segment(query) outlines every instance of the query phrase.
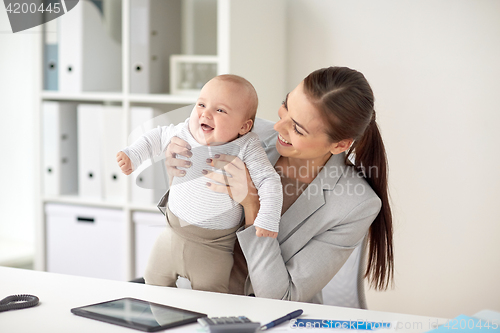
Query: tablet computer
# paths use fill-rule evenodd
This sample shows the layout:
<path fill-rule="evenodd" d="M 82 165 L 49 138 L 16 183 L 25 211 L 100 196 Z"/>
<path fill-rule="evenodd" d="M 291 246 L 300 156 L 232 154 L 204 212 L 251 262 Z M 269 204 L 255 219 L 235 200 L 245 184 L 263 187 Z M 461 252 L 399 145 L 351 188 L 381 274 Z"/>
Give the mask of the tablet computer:
<path fill-rule="evenodd" d="M 186 324 L 196 322 L 198 318 L 206 317 L 206 314 L 199 313 L 154 303 L 132 298 L 124 298 L 100 303 L 71 309 L 71 312 L 77 315 L 139 330 L 149 332 L 154 332 Z"/>

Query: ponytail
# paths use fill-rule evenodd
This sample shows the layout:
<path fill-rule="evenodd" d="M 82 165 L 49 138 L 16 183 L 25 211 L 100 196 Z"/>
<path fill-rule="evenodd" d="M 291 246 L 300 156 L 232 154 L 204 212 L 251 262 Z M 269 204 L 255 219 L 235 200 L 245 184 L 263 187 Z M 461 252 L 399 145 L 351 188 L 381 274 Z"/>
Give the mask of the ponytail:
<path fill-rule="evenodd" d="M 330 67 L 314 71 L 304 79 L 304 91 L 323 116 L 327 125 L 327 134 L 332 142 L 338 142 L 345 139 L 355 139 L 346 156 L 346 165 L 352 165 L 364 174 L 365 178 L 382 202 L 381 210 L 369 228 L 368 239 L 368 257 L 365 275 L 371 286 L 378 290 L 385 290 L 393 282 L 394 274 L 393 236 L 392 218 L 388 194 L 387 163 L 386 153 L 376 120 L 373 91 L 362 73 L 345 67 Z M 350 155 L 354 157 L 354 166 L 349 160 Z"/>
<path fill-rule="evenodd" d="M 364 277 L 368 278 L 369 284 L 377 290 L 385 290 L 393 280 L 394 274 L 393 238 L 392 217 L 389 201 L 388 191 L 387 168 L 387 161 L 385 148 L 380 133 L 378 126 L 375 120 L 375 111 L 373 111 L 373 116 L 362 137 L 353 144 L 346 156 L 346 164 L 350 165 L 349 156 L 354 155 L 354 167 L 364 174 L 365 178 L 382 202 L 381 210 L 369 228 L 368 239 L 368 254 L 367 266 Z"/>

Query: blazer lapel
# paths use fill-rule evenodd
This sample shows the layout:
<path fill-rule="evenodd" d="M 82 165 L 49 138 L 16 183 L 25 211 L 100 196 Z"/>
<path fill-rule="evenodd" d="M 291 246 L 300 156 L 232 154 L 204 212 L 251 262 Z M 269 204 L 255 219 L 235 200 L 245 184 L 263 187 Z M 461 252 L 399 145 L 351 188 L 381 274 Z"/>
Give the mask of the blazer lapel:
<path fill-rule="evenodd" d="M 324 191 L 332 191 L 345 170 L 346 166 L 344 162 L 345 154 L 343 153 L 331 157 L 315 179 L 308 186 L 305 190 L 282 216 L 280 224 L 280 230 L 278 236 L 278 240 L 281 245 L 284 242 L 300 228 L 308 217 L 312 215 L 315 211 L 325 204 Z"/>

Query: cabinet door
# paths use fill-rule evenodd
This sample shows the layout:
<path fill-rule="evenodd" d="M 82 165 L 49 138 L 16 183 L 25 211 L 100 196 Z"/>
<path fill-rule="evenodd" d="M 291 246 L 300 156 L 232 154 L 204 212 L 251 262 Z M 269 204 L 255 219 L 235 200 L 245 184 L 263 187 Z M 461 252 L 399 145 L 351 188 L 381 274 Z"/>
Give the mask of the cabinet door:
<path fill-rule="evenodd" d="M 159 213 L 135 212 L 133 214 L 133 219 L 135 227 L 135 251 L 136 267 L 135 271 L 136 277 L 143 277 L 151 251 L 158 237 L 164 231 L 166 224 L 166 220 L 164 215 Z"/>
<path fill-rule="evenodd" d="M 125 221 L 123 212 L 119 210 L 52 204 L 47 204 L 45 208 L 47 221 L 47 270 L 50 272 L 99 278 L 119 280 L 126 280 L 126 248 Z"/>

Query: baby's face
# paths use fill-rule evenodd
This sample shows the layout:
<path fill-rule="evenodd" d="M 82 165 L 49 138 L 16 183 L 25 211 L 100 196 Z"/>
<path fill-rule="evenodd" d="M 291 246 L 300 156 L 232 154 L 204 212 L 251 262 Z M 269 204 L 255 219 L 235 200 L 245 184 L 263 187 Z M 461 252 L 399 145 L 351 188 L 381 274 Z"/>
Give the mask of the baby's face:
<path fill-rule="evenodd" d="M 248 114 L 248 95 L 240 84 L 230 82 L 215 78 L 208 82 L 203 88 L 197 101 L 195 106 L 192 111 L 189 122 L 189 129 L 194 138 L 201 144 L 206 145 L 217 145 L 229 142 L 246 133 L 251 129 L 251 121 Z"/>

